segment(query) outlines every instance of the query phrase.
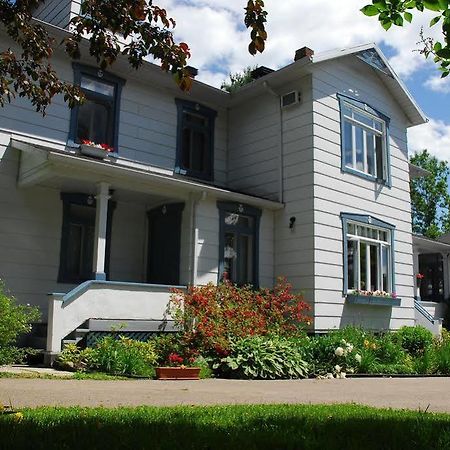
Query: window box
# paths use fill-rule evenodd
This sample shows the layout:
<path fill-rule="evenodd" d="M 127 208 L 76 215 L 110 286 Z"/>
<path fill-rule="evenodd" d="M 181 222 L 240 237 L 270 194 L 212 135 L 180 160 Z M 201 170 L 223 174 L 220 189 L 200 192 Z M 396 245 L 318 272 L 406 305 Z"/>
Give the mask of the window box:
<path fill-rule="evenodd" d="M 111 151 L 91 145 L 85 144 L 81 144 L 80 147 L 81 154 L 92 157 L 100 159 L 103 159 L 113 154 Z"/>
<path fill-rule="evenodd" d="M 369 295 L 347 294 L 346 301 L 350 304 L 375 305 L 373 306 L 400 306 L 401 302 L 401 299 L 396 297 L 377 296 Z"/>

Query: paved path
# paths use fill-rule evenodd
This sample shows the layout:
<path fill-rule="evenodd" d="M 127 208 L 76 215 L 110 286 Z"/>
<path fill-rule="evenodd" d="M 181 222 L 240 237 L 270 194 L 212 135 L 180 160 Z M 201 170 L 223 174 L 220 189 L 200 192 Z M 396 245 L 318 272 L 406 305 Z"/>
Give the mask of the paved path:
<path fill-rule="evenodd" d="M 240 380 L 161 381 L 145 380 L 122 380 L 114 381 L 47 379 L 6 379 L 0 379 L 0 403 L 7 404 L 11 403 L 14 407 L 32 407 L 45 405 L 60 406 L 78 405 L 83 406 L 103 406 L 107 407 L 149 405 L 204 405 L 227 404 L 286 403 L 312 404 L 319 403 L 347 403 L 351 402 L 381 407 L 404 408 L 416 410 L 424 410 L 450 412 L 450 378 L 420 378 L 390 379 L 386 378 L 331 380 L 246 381 Z"/>

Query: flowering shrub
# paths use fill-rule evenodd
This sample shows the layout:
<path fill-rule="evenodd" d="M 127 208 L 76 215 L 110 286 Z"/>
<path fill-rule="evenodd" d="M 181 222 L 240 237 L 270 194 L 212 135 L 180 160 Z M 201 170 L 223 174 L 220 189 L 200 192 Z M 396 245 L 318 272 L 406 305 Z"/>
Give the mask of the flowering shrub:
<path fill-rule="evenodd" d="M 281 336 L 292 336 L 299 332 L 304 324 L 310 324 L 311 319 L 305 314 L 310 308 L 303 300 L 303 296 L 292 292 L 292 287 L 284 278 L 280 278 L 273 289 L 264 289 L 254 290 L 250 286 L 238 287 L 227 281 L 217 286 L 211 283 L 205 286 L 193 286 L 188 288 L 187 292 L 175 290 L 171 298 L 171 312 L 175 320 L 184 331 L 184 340 L 187 347 L 212 356 L 226 357 L 230 350 L 230 340 L 240 338 L 273 334 Z"/>
<path fill-rule="evenodd" d="M 93 141 L 88 140 L 86 139 L 82 139 L 81 142 L 84 145 L 88 145 L 93 147 L 102 149 L 108 152 L 114 152 L 114 148 L 105 143 L 96 143 Z"/>

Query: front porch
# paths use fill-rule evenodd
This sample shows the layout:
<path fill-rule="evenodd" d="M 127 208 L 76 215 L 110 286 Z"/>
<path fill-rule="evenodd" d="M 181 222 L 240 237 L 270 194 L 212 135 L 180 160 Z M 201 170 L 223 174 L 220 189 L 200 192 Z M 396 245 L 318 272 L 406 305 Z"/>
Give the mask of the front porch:
<path fill-rule="evenodd" d="M 136 327 L 155 332 L 174 327 L 167 310 L 171 288 L 212 282 L 216 283 L 219 278 L 219 265 L 220 249 L 218 200 L 236 206 L 236 211 L 245 215 L 247 204 L 261 209 L 270 226 L 265 233 L 272 235 L 271 210 L 282 208 L 282 204 L 204 184 L 148 167 L 133 167 L 131 162 L 90 158 L 79 154 L 75 151 L 58 150 L 18 141 L 11 141 L 11 146 L 21 151 L 18 181 L 18 189 L 26 193 L 35 190 L 33 197 L 39 196 L 38 191 L 52 192 L 47 201 L 53 211 L 55 223 L 59 221 L 60 248 L 58 261 L 53 255 L 52 265 L 57 265 L 57 285 L 49 284 L 48 304 L 41 307 L 48 321 L 46 350 L 50 356 L 59 352 L 63 341 L 78 331 L 83 331 L 83 323 L 91 319 L 100 319 L 123 322 L 137 332 Z M 268 285 L 266 271 L 272 275 L 272 268 L 265 263 L 264 273 L 259 276 L 264 285 Z"/>
<path fill-rule="evenodd" d="M 450 266 L 449 262 L 450 244 L 415 235 L 413 237 L 414 261 L 415 299 L 416 323 L 424 326 L 439 335 L 443 320 L 447 312 L 448 304 L 448 300 L 450 296 Z"/>

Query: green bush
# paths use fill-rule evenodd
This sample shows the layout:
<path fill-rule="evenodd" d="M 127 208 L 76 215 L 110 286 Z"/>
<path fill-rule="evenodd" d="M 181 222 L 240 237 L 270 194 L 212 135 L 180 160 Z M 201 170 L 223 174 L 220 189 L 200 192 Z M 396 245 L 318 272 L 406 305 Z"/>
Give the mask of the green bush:
<path fill-rule="evenodd" d="M 156 357 L 156 363 L 158 366 L 167 365 L 168 359 L 170 354 L 175 353 L 181 355 L 185 355 L 188 349 L 186 347 L 183 343 L 183 335 L 180 333 L 161 333 L 151 338 L 150 342 L 153 344 Z"/>
<path fill-rule="evenodd" d="M 282 338 L 255 336 L 231 342 L 230 353 L 227 357 L 223 358 L 214 366 L 223 374 L 234 378 L 255 379 L 279 379 L 302 378 L 308 376 L 308 368 L 307 364 L 303 359 L 303 355 L 288 339 Z"/>
<path fill-rule="evenodd" d="M 117 339 L 112 336 L 107 336 L 97 342 L 94 347 L 81 350 L 75 345 L 70 345 L 65 348 L 58 357 L 56 363 L 63 368 L 71 368 L 75 370 L 81 370 L 100 371 L 105 373 L 114 374 L 142 376 L 152 376 L 154 372 L 154 367 L 156 363 L 156 357 L 153 342 L 143 342 L 134 340 L 121 336 Z"/>
<path fill-rule="evenodd" d="M 31 307 L 26 305 L 18 305 L 13 297 L 8 295 L 6 291 L 3 283 L 0 279 L 0 365 L 12 363 L 21 361 L 27 354 L 28 349 L 20 349 L 16 347 L 18 336 L 31 332 L 31 324 L 39 320 L 40 316 L 39 310 L 35 307 Z"/>
<path fill-rule="evenodd" d="M 422 326 L 416 326 L 412 327 L 404 326 L 399 329 L 395 334 L 397 340 L 405 351 L 407 351 L 410 355 L 415 356 L 423 355 L 426 349 L 430 347 L 433 343 L 433 334 L 428 330 Z"/>

